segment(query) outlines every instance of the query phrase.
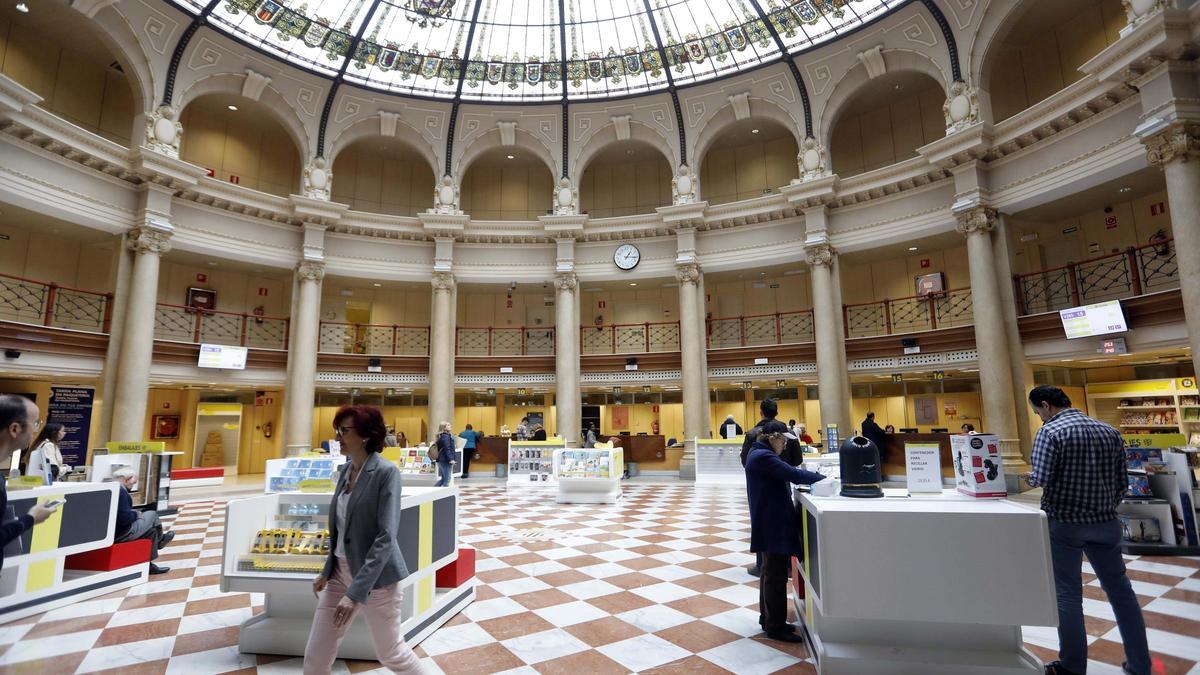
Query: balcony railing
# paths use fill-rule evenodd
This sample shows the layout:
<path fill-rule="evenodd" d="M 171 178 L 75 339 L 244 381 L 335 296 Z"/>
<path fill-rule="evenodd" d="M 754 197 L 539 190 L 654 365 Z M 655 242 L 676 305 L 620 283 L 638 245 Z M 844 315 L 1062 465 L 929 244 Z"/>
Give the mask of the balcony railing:
<path fill-rule="evenodd" d="M 680 351 L 679 322 L 651 322 L 636 324 L 619 324 L 588 326 L 581 327 L 581 352 L 585 355 L 626 354 Z"/>
<path fill-rule="evenodd" d="M 425 356 L 429 354 L 430 326 L 383 325 L 322 321 L 319 327 L 319 351 L 325 353 L 354 354 L 385 356 Z"/>
<path fill-rule="evenodd" d="M 855 338 L 914 332 L 968 325 L 973 322 L 972 294 L 968 287 L 918 296 L 912 296 L 875 302 L 846 305 L 843 308 L 847 337 Z"/>
<path fill-rule="evenodd" d="M 1045 312 L 1175 288 L 1179 286 L 1176 251 L 1173 239 L 1168 239 L 1062 266 L 1014 276 L 1014 289 L 1020 315 Z"/>
<path fill-rule="evenodd" d="M 0 319 L 52 327 L 107 334 L 111 317 L 112 294 L 99 293 L 8 275 L 0 274 Z"/>
<path fill-rule="evenodd" d="M 289 319 L 250 314 L 198 309 L 191 307 L 160 303 L 156 307 L 155 324 L 155 339 L 189 343 L 205 343 L 242 346 L 258 349 L 286 350 L 288 345 Z"/>
<path fill-rule="evenodd" d="M 708 348 L 727 348 L 812 342 L 814 338 L 814 326 L 812 309 L 802 311 L 735 317 L 714 318 L 708 321 Z"/>
<path fill-rule="evenodd" d="M 555 340 L 555 332 L 553 327 L 523 327 L 458 327 L 456 333 L 456 354 L 463 356 L 546 356 L 554 354 Z"/>

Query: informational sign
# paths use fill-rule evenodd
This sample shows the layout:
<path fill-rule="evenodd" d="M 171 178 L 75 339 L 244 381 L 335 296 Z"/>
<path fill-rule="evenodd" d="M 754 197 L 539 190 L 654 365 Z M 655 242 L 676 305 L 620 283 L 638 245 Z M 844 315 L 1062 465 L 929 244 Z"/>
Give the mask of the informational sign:
<path fill-rule="evenodd" d="M 198 367 L 203 368 L 238 370 L 245 370 L 248 350 L 244 347 L 209 344 L 201 344 L 198 360 Z"/>
<path fill-rule="evenodd" d="M 1096 304 L 1060 310 L 1060 316 L 1067 339 L 1072 339 L 1123 332 L 1128 330 L 1119 299 Z"/>
<path fill-rule="evenodd" d="M 905 454 L 907 477 L 907 487 L 910 493 L 941 493 L 942 487 L 940 456 L 940 447 L 938 443 L 925 443 L 905 442 Z"/>
<path fill-rule="evenodd" d="M 936 294 L 945 291 L 944 275 L 940 272 L 935 273 L 927 274 L 916 277 L 916 296 L 923 297 L 932 294 Z"/>
<path fill-rule="evenodd" d="M 1114 338 L 1102 340 L 1099 353 L 1107 355 L 1127 354 L 1127 347 L 1125 338 Z"/>
<path fill-rule="evenodd" d="M 943 404 L 943 412 L 945 416 L 951 418 L 957 416 L 958 414 L 956 401 L 946 400 Z"/>
<path fill-rule="evenodd" d="M 110 442 L 106 443 L 106 448 L 110 454 L 152 453 L 159 453 L 165 451 L 165 442 L 144 441 L 142 442 Z"/>
<path fill-rule="evenodd" d="M 837 452 L 840 446 L 840 439 L 837 424 L 827 424 L 825 437 L 826 449 L 827 452 Z"/>
<path fill-rule="evenodd" d="M 46 419 L 51 422 L 63 424 L 65 435 L 58 445 L 65 464 L 71 466 L 78 466 L 86 463 L 94 394 L 94 389 L 86 387 L 64 387 L 52 386 Z"/>
<path fill-rule="evenodd" d="M 1186 437 L 1182 434 L 1121 434 L 1127 448 L 1167 448 L 1187 445 Z"/>
<path fill-rule="evenodd" d="M 936 425 L 938 421 L 937 401 L 936 396 L 920 396 L 914 398 L 915 418 L 916 425 Z"/>

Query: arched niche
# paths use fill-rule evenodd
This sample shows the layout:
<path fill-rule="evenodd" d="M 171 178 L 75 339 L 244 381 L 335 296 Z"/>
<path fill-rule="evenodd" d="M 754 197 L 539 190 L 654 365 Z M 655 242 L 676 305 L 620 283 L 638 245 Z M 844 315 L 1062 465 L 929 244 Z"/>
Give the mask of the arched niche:
<path fill-rule="evenodd" d="M 218 93 L 204 95 L 191 100 L 182 111 L 181 120 L 184 130 L 180 153 L 181 159 L 212 170 L 215 178 L 267 193 L 284 196 L 299 193 L 302 168 L 301 153 L 295 142 L 293 134 L 284 126 L 269 106 L 238 95 Z"/>
<path fill-rule="evenodd" d="M 143 92 L 149 89 L 138 80 L 133 65 L 138 62 L 127 56 L 97 25 L 64 3 L 34 2 L 33 10 L 25 14 L 14 9 L 15 3 L 0 3 L 0 72 L 42 97 L 41 107 L 89 131 L 126 146 L 131 145 L 135 137 L 134 121 L 143 109 Z"/>
<path fill-rule="evenodd" d="M 435 182 L 433 167 L 426 156 L 404 141 L 389 137 L 376 136 L 359 138 L 339 150 L 333 160 L 332 200 L 347 204 L 354 210 L 405 216 L 413 216 L 432 207 Z"/>
<path fill-rule="evenodd" d="M 724 203 L 758 197 L 773 191 L 799 177 L 797 157 L 799 151 L 794 132 L 775 119 L 752 117 L 727 124 L 708 146 L 705 154 L 700 158 L 700 198 L 712 204 Z"/>
<path fill-rule="evenodd" d="M 944 137 L 946 126 L 943 110 L 946 94 L 942 84 L 925 72 L 909 71 L 893 71 L 870 80 L 850 95 L 833 120 L 829 151 L 833 172 L 844 178 L 888 166 L 918 156 L 917 148 Z"/>
<path fill-rule="evenodd" d="M 492 147 L 475 154 L 463 175 L 460 185 L 460 206 L 463 211 L 478 220 L 533 220 L 551 210 L 555 177 L 540 154 L 523 147 L 511 146 L 507 147 Z"/>
<path fill-rule="evenodd" d="M 1078 68 L 1119 38 L 1119 32 L 1127 24 L 1127 16 L 1120 0 L 1056 0 L 1052 2 L 1025 0 L 1018 8 L 1006 15 L 998 25 L 981 28 L 977 53 L 982 55 L 980 88 L 988 94 L 994 123 L 1002 121 L 1045 99 L 1085 76 Z"/>
<path fill-rule="evenodd" d="M 629 140 L 610 142 L 593 154 L 578 179 L 580 209 L 594 218 L 599 218 L 653 213 L 657 207 L 671 205 L 673 168 L 659 147 L 643 141 Z"/>

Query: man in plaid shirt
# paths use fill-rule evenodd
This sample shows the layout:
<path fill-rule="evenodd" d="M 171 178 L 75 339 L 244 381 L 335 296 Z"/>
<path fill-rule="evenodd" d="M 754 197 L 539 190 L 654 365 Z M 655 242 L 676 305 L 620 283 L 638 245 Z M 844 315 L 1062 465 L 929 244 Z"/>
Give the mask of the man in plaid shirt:
<path fill-rule="evenodd" d="M 1127 488 L 1124 442 L 1117 430 L 1074 409 L 1069 398 L 1059 387 L 1040 385 L 1029 393 L 1030 404 L 1044 423 L 1033 442 L 1031 485 L 1043 487 L 1041 506 L 1048 518 L 1059 618 L 1060 660 L 1045 666 L 1046 675 L 1082 675 L 1087 669 L 1087 641 L 1082 610 L 1082 556 L 1086 554 L 1114 611 L 1125 650 L 1125 674 L 1150 675 L 1151 669 L 1145 626 L 1139 603 L 1128 579 L 1121 551 L 1122 533 L 1116 510 Z"/>

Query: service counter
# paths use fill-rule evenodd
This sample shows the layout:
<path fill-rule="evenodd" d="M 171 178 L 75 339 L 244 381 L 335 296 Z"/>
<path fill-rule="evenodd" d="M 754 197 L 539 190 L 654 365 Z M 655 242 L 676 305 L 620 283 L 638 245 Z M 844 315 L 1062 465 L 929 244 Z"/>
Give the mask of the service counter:
<path fill-rule="evenodd" d="M 1042 662 L 1023 647 L 1021 626 L 1057 626 L 1057 614 L 1046 516 L 1033 505 L 1001 499 L 976 499 L 948 491 L 910 498 L 905 490 L 886 489 L 884 498 L 866 499 L 815 496 L 797 491 L 795 495 L 805 556 L 798 571 L 806 596 L 793 598 L 818 671 L 823 675 L 864 675 L 1041 674 Z"/>
<path fill-rule="evenodd" d="M 330 546 L 328 534 L 331 493 L 289 493 L 264 495 L 230 501 L 227 507 L 220 588 L 224 592 L 266 592 L 266 611 L 245 621 L 240 631 L 239 646 L 240 652 L 303 656 L 316 604 L 311 582 L 321 570 Z M 474 575 L 453 587 L 437 588 L 438 570 L 454 564 L 458 558 L 458 488 L 410 487 L 406 484 L 402 492 L 399 546 L 410 575 L 400 582 L 403 589 L 402 628 L 409 645 L 414 646 L 468 605 L 475 597 Z M 338 658 L 377 660 L 363 612 L 359 612 L 339 651 Z"/>
<path fill-rule="evenodd" d="M 666 457 L 666 437 L 661 435 L 642 435 L 602 435 L 598 437 L 598 441 L 603 442 L 617 440 L 624 451 L 626 462 L 645 463 L 649 464 L 664 461 Z"/>
<path fill-rule="evenodd" d="M 508 460 L 509 439 L 498 436 L 489 436 L 478 440 L 475 452 L 479 456 L 479 460 L 473 460 L 471 465 L 498 464 L 506 464 Z"/>
<path fill-rule="evenodd" d="M 905 459 L 905 447 L 908 442 L 929 444 L 934 443 L 939 444 L 942 477 L 952 483 L 954 478 L 953 467 L 953 458 L 951 450 L 951 433 L 916 433 L 914 434 L 886 434 L 885 448 L 881 448 L 881 458 L 882 470 L 885 480 L 904 482 L 907 471 Z"/>

